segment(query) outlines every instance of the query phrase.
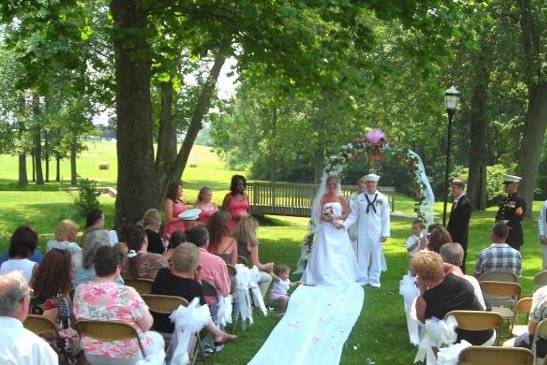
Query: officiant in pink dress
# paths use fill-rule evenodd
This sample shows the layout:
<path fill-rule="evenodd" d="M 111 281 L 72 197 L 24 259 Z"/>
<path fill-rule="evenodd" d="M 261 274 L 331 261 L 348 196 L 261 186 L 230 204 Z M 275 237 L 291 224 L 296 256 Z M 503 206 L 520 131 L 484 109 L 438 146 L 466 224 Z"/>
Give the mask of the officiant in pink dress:
<path fill-rule="evenodd" d="M 187 208 L 181 198 L 183 189 L 181 184 L 178 182 L 173 182 L 168 187 L 163 206 L 166 222 L 163 231 L 164 238 L 168 240 L 173 232 L 178 231 L 184 232 L 187 230 L 186 223 L 179 215 L 183 212 L 187 210 Z"/>

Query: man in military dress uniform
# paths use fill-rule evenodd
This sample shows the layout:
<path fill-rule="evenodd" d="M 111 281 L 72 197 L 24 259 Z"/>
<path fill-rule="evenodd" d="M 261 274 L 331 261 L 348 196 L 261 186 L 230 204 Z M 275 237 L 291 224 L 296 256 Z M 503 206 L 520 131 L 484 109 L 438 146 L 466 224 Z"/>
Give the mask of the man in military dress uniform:
<path fill-rule="evenodd" d="M 504 188 L 507 195 L 502 202 L 496 215 L 496 220 L 504 223 L 508 226 L 509 231 L 506 243 L 519 251 L 523 243 L 523 233 L 521 223 L 523 217 L 526 209 L 526 205 L 525 200 L 520 197 L 518 193 L 518 185 L 521 179 L 520 177 L 511 175 L 504 175 Z"/>

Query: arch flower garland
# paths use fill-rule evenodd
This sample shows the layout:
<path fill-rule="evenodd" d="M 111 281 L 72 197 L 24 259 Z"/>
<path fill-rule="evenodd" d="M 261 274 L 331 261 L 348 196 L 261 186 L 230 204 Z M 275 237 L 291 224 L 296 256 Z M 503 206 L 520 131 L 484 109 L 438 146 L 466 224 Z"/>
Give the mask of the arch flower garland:
<path fill-rule="evenodd" d="M 342 145 L 337 153 L 329 157 L 323 171 L 327 176 L 340 175 L 351 161 L 355 161 L 360 158 L 367 160 L 372 166 L 378 166 L 387 154 L 396 156 L 399 160 L 405 162 L 413 174 L 412 184 L 416 192 L 414 210 L 418 218 L 422 220 L 428 225 L 433 223 L 433 214 L 432 207 L 434 200 L 433 194 L 426 175 L 422 160 L 416 153 L 406 148 L 400 146 L 388 144 L 384 134 L 381 130 L 375 129 L 367 133 L 366 137 L 357 139 L 354 142 Z M 298 271 L 303 271 L 309 253 L 311 249 L 316 228 L 312 218 L 310 219 L 309 228 L 309 233 L 305 236 L 302 248 L 302 253 L 298 265 Z"/>

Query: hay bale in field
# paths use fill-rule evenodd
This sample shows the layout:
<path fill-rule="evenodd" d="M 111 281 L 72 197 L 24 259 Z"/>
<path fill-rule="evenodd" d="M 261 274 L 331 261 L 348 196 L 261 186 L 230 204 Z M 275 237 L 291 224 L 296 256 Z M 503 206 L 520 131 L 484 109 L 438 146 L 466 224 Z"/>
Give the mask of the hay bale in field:
<path fill-rule="evenodd" d="M 100 162 L 98 166 L 100 170 L 108 170 L 109 168 L 109 163 L 105 161 L 101 161 L 103 162 Z"/>
<path fill-rule="evenodd" d="M 196 168 L 197 167 L 197 163 L 192 163 L 188 166 L 191 168 Z"/>

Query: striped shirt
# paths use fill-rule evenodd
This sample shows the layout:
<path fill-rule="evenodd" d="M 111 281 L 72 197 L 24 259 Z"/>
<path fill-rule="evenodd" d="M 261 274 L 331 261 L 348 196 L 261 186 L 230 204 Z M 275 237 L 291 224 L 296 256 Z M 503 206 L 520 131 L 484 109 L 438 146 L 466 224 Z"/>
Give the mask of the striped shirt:
<path fill-rule="evenodd" d="M 475 268 L 475 272 L 477 275 L 484 272 L 499 271 L 507 271 L 515 273 L 517 276 L 521 276 L 521 255 L 519 251 L 514 249 L 505 243 L 501 244 L 494 243 L 489 247 L 482 250 L 477 260 Z"/>

